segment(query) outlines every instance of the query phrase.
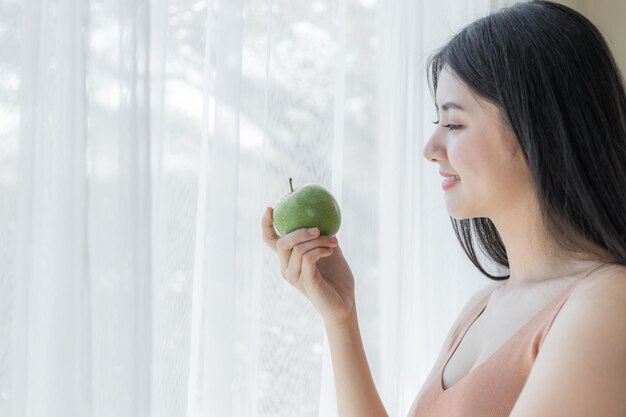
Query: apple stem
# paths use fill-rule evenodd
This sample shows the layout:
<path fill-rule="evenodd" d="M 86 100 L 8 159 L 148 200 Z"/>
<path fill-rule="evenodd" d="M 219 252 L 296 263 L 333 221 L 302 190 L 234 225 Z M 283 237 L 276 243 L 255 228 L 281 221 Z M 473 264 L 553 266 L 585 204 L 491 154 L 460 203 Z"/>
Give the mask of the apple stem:
<path fill-rule="evenodd" d="M 292 178 L 289 178 L 289 182 L 291 191 L 293 193 L 294 191 L 292 183 Z"/>

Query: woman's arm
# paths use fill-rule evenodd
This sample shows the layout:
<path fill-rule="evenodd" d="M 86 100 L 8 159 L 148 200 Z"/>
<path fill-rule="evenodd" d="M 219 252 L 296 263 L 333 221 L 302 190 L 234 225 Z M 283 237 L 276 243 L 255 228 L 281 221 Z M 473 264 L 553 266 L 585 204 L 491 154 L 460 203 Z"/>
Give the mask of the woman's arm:
<path fill-rule="evenodd" d="M 389 417 L 385 409 L 375 386 L 366 357 L 362 341 L 355 309 L 351 319 L 342 324 L 326 324 L 326 330 L 331 354 L 334 373 L 339 414 L 340 417 Z"/>

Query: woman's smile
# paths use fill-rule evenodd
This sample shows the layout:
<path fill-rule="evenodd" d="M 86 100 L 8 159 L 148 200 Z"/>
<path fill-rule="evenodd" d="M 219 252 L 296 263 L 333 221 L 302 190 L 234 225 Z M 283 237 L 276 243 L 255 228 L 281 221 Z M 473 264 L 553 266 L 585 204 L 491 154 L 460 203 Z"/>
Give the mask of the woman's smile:
<path fill-rule="evenodd" d="M 456 176 L 451 176 L 453 177 L 447 177 L 447 178 L 443 180 L 442 185 L 443 190 L 446 191 L 453 187 L 455 185 L 460 182 L 460 177 Z"/>

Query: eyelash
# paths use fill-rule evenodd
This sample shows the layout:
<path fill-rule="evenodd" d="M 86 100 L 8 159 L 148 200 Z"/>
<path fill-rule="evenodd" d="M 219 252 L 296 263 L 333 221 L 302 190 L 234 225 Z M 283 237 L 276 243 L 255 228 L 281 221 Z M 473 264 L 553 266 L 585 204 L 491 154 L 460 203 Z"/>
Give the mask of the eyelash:
<path fill-rule="evenodd" d="M 449 124 L 447 125 L 441 125 L 442 127 L 446 127 L 450 131 L 456 130 L 460 128 L 460 125 L 457 125 Z M 434 124 L 439 124 L 439 121 L 435 121 Z"/>

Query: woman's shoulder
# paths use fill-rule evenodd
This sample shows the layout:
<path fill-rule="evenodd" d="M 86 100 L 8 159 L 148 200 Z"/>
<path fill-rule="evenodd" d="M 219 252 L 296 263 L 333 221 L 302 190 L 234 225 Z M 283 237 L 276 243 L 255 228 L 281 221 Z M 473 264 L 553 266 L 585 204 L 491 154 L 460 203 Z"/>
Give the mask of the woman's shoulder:
<path fill-rule="evenodd" d="M 468 314 L 474 309 L 490 294 L 504 282 L 498 281 L 489 284 L 473 293 L 468 300 L 465 305 L 460 312 L 457 318 L 452 327 L 452 330 L 456 329 Z"/>
<path fill-rule="evenodd" d="M 511 414 L 517 416 L 533 415 L 538 410 L 558 410 L 561 415 L 581 415 L 580 404 L 584 404 L 586 410 L 596 410 L 595 415 L 623 416 L 624 405 L 623 398 L 626 370 L 626 335 L 622 318 L 626 316 L 626 267 L 619 265 L 610 265 L 595 270 L 577 285 L 560 311 L 546 336 L 522 391 Z"/>
<path fill-rule="evenodd" d="M 626 265 L 616 264 L 609 264 L 600 267 L 582 280 L 571 293 L 568 303 L 575 303 L 579 300 L 583 300 L 590 297 L 594 298 L 605 294 L 622 295 L 626 295 Z"/>
<path fill-rule="evenodd" d="M 468 313 L 481 302 L 497 288 L 507 281 L 499 281 L 495 282 L 489 284 L 475 292 L 469 299 L 466 304 L 464 308 L 465 312 Z"/>
<path fill-rule="evenodd" d="M 438 371 L 443 364 L 449 352 L 449 348 L 457 330 L 461 323 L 469 313 L 473 309 L 478 306 L 481 301 L 497 287 L 503 283 L 501 282 L 494 282 L 496 283 L 491 283 L 473 293 L 468 300 L 449 329 L 443 343 L 438 357 L 431 371 L 417 397 L 420 397 L 424 389 L 428 387 L 436 376 Z"/>

